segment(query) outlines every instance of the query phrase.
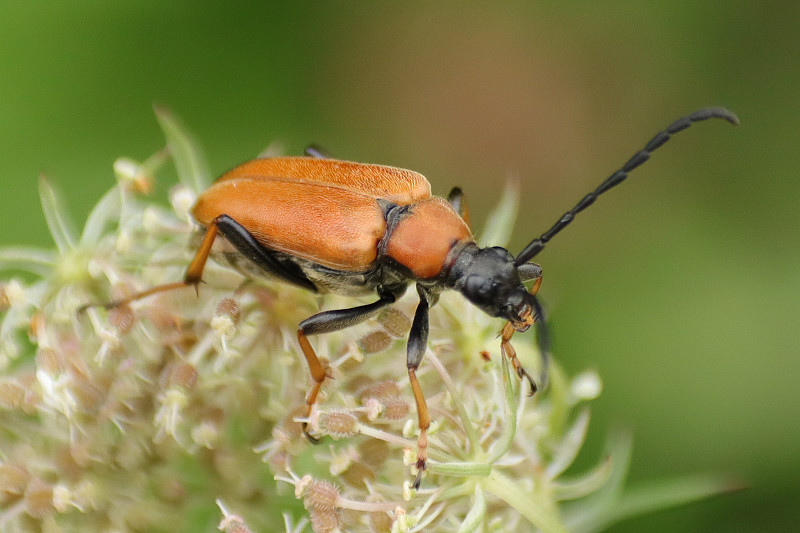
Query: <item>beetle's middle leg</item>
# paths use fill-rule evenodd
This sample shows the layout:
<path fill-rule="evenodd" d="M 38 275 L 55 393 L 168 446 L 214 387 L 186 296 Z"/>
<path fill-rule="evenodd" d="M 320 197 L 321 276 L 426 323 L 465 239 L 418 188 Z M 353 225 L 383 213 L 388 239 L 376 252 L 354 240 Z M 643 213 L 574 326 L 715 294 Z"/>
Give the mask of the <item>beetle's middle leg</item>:
<path fill-rule="evenodd" d="M 240 252 L 266 272 L 282 280 L 313 292 L 317 292 L 316 286 L 297 268 L 293 268 L 291 264 L 282 263 L 276 257 L 275 252 L 266 248 L 257 241 L 255 237 L 233 218 L 227 215 L 223 214 L 215 218 L 208 226 L 198 249 L 186 270 L 182 281 L 168 283 L 156 286 L 128 297 L 112 301 L 101 305 L 108 309 L 114 308 L 162 292 L 189 286 L 198 287 L 202 280 L 202 275 L 213 245 L 219 234 L 223 236 Z M 80 311 L 95 305 L 91 304 L 81 307 Z"/>
<path fill-rule="evenodd" d="M 397 295 L 387 292 L 380 294 L 380 299 L 373 303 L 352 308 L 326 311 L 316 314 L 302 321 L 299 325 L 297 335 L 299 343 L 308 365 L 314 383 L 306 398 L 306 408 L 305 417 L 309 416 L 324 381 L 328 376 L 328 368 L 319 359 L 309 341 L 308 336 L 340 330 L 361 323 L 375 314 L 382 308 L 395 302 Z M 307 422 L 303 422 L 303 429 L 306 436 L 310 441 L 315 443 L 319 440 L 310 435 L 307 429 Z"/>
<path fill-rule="evenodd" d="M 435 295 L 431 295 L 418 284 L 417 288 L 420 298 L 420 302 L 415 313 L 407 346 L 407 365 L 410 384 L 414 397 L 417 409 L 420 432 L 418 439 L 416 468 L 417 472 L 413 487 L 418 490 L 422 475 L 426 468 L 427 460 L 427 432 L 431 423 L 430 415 L 425 398 L 416 376 L 416 372 L 426 351 L 429 331 L 429 308 L 431 304 L 430 299 L 435 303 Z"/>
<path fill-rule="evenodd" d="M 311 144 L 304 149 L 304 156 L 311 157 L 317 159 L 327 159 L 332 158 L 328 151 L 318 145 L 314 144 Z"/>

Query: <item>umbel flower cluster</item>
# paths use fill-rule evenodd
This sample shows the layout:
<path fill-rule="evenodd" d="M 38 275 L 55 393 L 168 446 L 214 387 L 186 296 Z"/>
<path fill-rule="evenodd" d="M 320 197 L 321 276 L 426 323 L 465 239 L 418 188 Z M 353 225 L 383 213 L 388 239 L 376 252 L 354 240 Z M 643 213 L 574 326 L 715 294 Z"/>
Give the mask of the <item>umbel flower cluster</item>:
<path fill-rule="evenodd" d="M 183 288 L 109 310 L 82 305 L 122 297 L 157 284 L 180 279 L 191 257 L 195 227 L 187 214 L 197 194 L 209 182 L 198 150 L 168 112 L 157 110 L 168 147 L 141 164 L 125 158 L 115 162 L 116 185 L 96 204 L 81 232 L 75 230 L 47 180 L 40 179 L 41 201 L 56 249 L 8 248 L 0 250 L 0 267 L 9 272 L 0 286 L 0 531 L 96 531 L 100 532 L 199 531 L 255 532 L 598 531 L 627 516 L 707 496 L 725 487 L 711 478 L 624 492 L 622 486 L 629 457 L 629 441 L 619 438 L 595 468 L 565 476 L 582 445 L 590 421 L 587 403 L 601 392 L 600 379 L 591 371 L 570 379 L 554 364 L 547 389 L 531 398 L 499 352 L 499 321 L 481 314 L 457 295 L 444 295 L 433 311 L 428 353 L 419 373 L 434 421 L 429 438 L 430 463 L 419 490 L 411 488 L 416 449 L 416 414 L 405 370 L 405 342 L 415 301 L 407 297 L 369 322 L 341 332 L 314 337 L 316 349 L 332 366 L 332 377 L 308 423 L 322 444 L 313 446 L 303 436 L 299 419 L 310 380 L 295 337 L 298 322 L 319 310 L 353 306 L 352 299 L 317 296 L 277 282 L 245 280 L 231 269 L 209 262 L 198 294 Z M 171 208 L 163 208 L 147 198 L 155 170 L 171 157 L 181 180 L 170 192 Z M 497 244 L 510 232 L 515 198 L 510 190 L 488 224 L 483 237 Z M 515 338 L 518 355 L 529 370 L 537 369 L 539 357 L 528 334 Z"/>

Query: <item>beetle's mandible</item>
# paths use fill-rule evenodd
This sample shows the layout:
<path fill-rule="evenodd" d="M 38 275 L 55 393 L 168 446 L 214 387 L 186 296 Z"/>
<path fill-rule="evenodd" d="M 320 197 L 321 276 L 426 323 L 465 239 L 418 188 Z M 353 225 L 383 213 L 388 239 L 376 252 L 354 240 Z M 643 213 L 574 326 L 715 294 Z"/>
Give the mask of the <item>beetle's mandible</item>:
<path fill-rule="evenodd" d="M 538 388 L 534 380 L 521 366 L 510 343 L 512 335 L 537 323 L 543 328 L 542 311 L 536 296 L 543 277 L 540 265 L 529 262 L 580 212 L 593 203 L 598 196 L 625 180 L 629 174 L 676 133 L 699 121 L 717 117 L 737 125 L 738 118 L 725 108 L 705 108 L 678 120 L 656 135 L 624 165 L 583 198 L 544 233 L 534 239 L 515 256 L 501 247 L 479 248 L 474 241 L 468 222 L 462 190 L 455 188 L 446 200 L 432 195 L 427 179 L 418 173 L 392 167 L 335 160 L 310 147 L 304 157 L 277 157 L 249 161 L 227 172 L 199 196 L 191 212 L 205 235 L 182 281 L 160 285 L 127 298 L 104 304 L 109 309 L 165 290 L 198 285 L 215 240 L 224 240 L 223 257 L 247 277 L 270 276 L 314 292 L 353 295 L 377 294 L 377 300 L 366 305 L 317 313 L 301 322 L 296 333 L 314 383 L 306 398 L 306 415 L 310 413 L 328 373 L 307 337 L 340 330 L 364 321 L 397 300 L 413 281 L 419 297 L 407 344 L 407 370 L 417 408 L 419 428 L 416 487 L 426 466 L 429 413 L 416 373 L 427 347 L 429 312 L 443 290 L 456 290 L 487 314 L 507 321 L 501 332 L 501 352 L 509 358 L 519 377 L 528 379 L 533 393 Z M 546 332 L 542 330 L 538 336 L 544 357 L 547 353 Z"/>

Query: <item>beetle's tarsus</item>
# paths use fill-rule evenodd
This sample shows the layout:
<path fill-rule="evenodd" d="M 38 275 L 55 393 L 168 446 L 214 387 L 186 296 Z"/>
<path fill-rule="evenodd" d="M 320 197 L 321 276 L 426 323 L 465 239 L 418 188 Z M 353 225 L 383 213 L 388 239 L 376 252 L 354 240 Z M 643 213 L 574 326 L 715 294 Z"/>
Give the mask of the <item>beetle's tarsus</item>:
<path fill-rule="evenodd" d="M 116 308 L 129 303 L 129 300 L 126 299 L 122 300 L 114 300 L 109 302 L 103 303 L 91 303 L 85 304 L 77 308 L 76 313 L 80 315 L 84 313 L 91 308 L 102 308 L 108 310 Z"/>
<path fill-rule="evenodd" d="M 412 486 L 415 490 L 419 489 L 423 474 L 427 467 L 427 430 L 421 430 L 418 443 L 417 458 L 415 465 L 417 472 Z"/>
<path fill-rule="evenodd" d="M 85 312 L 88 309 L 94 307 L 101 307 L 107 310 L 117 308 L 156 294 L 186 287 L 190 285 L 194 285 L 197 291 L 197 284 L 202 281 L 196 281 L 184 280 L 183 281 L 173 282 L 155 286 L 141 292 L 135 293 L 131 296 L 114 300 L 104 303 L 95 303 L 85 304 L 77 309 L 78 314 Z"/>
<path fill-rule="evenodd" d="M 415 477 L 415 479 L 412 485 L 413 490 L 418 490 L 420 487 L 423 474 L 425 467 L 425 466 L 424 462 L 421 468 L 418 464 L 417 467 L 417 473 Z"/>

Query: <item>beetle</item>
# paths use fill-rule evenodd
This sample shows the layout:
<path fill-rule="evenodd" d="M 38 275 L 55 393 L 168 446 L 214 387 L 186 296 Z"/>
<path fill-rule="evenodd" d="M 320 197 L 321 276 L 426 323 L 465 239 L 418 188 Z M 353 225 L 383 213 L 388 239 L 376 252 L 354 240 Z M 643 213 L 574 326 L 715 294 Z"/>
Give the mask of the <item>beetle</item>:
<path fill-rule="evenodd" d="M 189 286 L 198 287 L 214 242 L 224 240 L 223 257 L 246 277 L 273 277 L 313 292 L 355 296 L 377 294 L 375 302 L 344 309 L 323 311 L 300 322 L 296 335 L 314 382 L 306 397 L 306 416 L 310 414 L 329 372 L 308 341 L 310 336 L 337 331 L 364 321 L 402 296 L 410 283 L 415 283 L 419 299 L 407 342 L 407 372 L 416 404 L 419 427 L 416 488 L 427 461 L 427 433 L 431 420 L 416 374 L 428 344 L 429 312 L 443 290 L 455 290 L 487 314 L 507 321 L 500 334 L 501 351 L 510 361 L 519 377 L 530 381 L 532 395 L 537 389 L 536 382 L 520 364 L 510 343 L 513 333 L 526 331 L 534 322 L 544 325 L 542 308 L 536 296 L 542 281 L 542 267 L 529 261 L 542 251 L 550 240 L 602 194 L 622 182 L 672 136 L 699 121 L 717 117 L 737 125 L 738 117 L 725 108 L 706 108 L 679 119 L 660 132 L 609 177 L 564 214 L 545 232 L 531 241 L 515 256 L 502 247 L 479 248 L 472 237 L 463 192 L 455 187 L 446 200 L 432 195 L 429 181 L 418 172 L 387 166 L 330 159 L 319 148 L 308 148 L 305 156 L 255 159 L 242 164 L 225 173 L 198 197 L 191 213 L 204 235 L 182 281 L 157 286 L 104 306 L 109 309 L 163 291 Z M 546 329 L 537 334 L 546 357 Z M 314 438 L 304 423 L 304 431 L 312 442 Z"/>

